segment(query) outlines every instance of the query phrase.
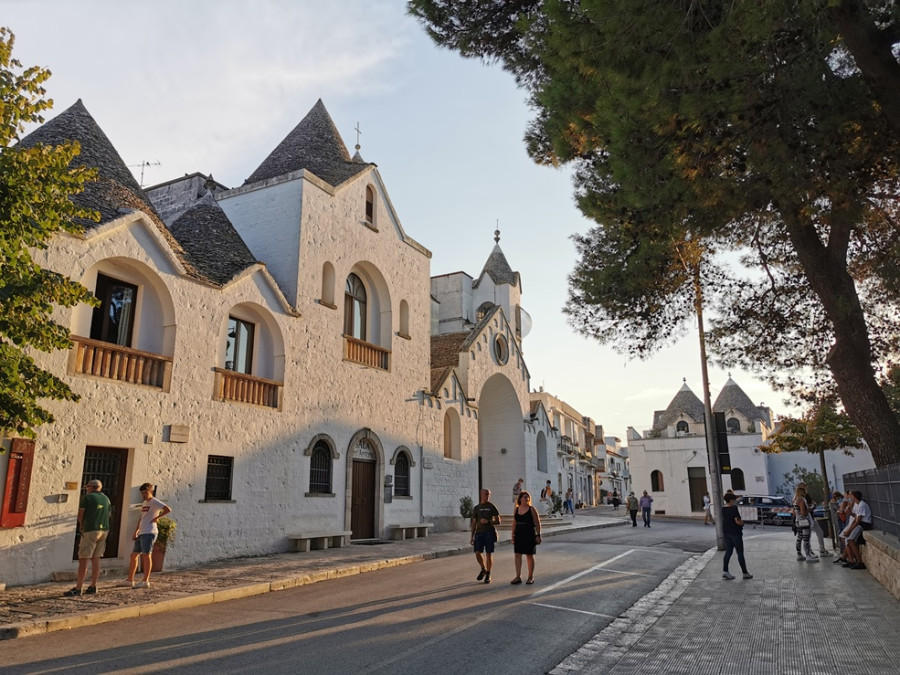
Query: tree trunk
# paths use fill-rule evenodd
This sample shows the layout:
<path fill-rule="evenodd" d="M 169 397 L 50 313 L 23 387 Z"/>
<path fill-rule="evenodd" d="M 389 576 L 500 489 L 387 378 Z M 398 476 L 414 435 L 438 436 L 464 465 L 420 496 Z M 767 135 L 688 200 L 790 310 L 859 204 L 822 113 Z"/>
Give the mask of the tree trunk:
<path fill-rule="evenodd" d="M 896 28 L 879 29 L 874 20 L 858 0 L 843 0 L 830 6 L 829 12 L 856 64 L 882 110 L 888 123 L 896 133 L 900 134 L 900 66 L 892 51 L 892 46 L 897 36 L 888 33 Z"/>
<path fill-rule="evenodd" d="M 812 290 L 821 301 L 825 312 L 833 327 L 835 340 L 826 360 L 847 414 L 863 435 L 872 453 L 875 464 L 879 467 L 900 462 L 900 425 L 877 381 L 872 363 L 872 353 L 867 326 L 854 281 L 847 270 L 845 241 L 849 238 L 839 223 L 832 223 L 831 238 L 827 247 L 822 244 L 813 225 L 789 207 L 780 210 L 796 253 Z"/>

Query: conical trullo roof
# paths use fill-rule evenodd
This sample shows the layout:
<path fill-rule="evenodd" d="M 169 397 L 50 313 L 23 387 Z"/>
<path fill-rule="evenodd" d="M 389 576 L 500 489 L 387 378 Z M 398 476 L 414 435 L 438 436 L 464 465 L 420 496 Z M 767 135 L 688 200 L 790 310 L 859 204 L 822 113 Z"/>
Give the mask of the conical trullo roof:
<path fill-rule="evenodd" d="M 81 147 L 81 152 L 73 161 L 74 165 L 98 168 L 98 179 L 87 184 L 84 191 L 73 198 L 74 203 L 100 212 L 100 224 L 120 217 L 122 209 L 135 209 L 144 212 L 165 229 L 149 200 L 106 135 L 80 100 L 21 140 L 20 145 L 24 147 L 32 147 L 38 144 L 59 145 L 66 142 L 77 141 Z M 81 223 L 89 228 L 98 224 L 92 221 Z"/>
<path fill-rule="evenodd" d="M 749 397 L 740 386 L 735 383 L 730 376 L 720 392 L 713 405 L 713 410 L 717 412 L 727 412 L 732 409 L 739 412 L 749 420 L 761 420 L 769 424 L 771 423 L 767 414 L 763 413 L 759 407 L 755 405 Z"/>
<path fill-rule="evenodd" d="M 304 169 L 309 171 L 331 185 L 336 186 L 364 170 L 369 164 L 352 159 L 334 123 L 320 98 L 302 121 L 285 137 L 244 183 L 245 185 L 266 180 Z"/>
<path fill-rule="evenodd" d="M 654 416 L 653 429 L 659 430 L 664 429 L 676 420 L 683 413 L 691 417 L 693 421 L 702 422 L 704 418 L 704 404 L 694 393 L 685 382 L 664 411 L 655 411 Z"/>

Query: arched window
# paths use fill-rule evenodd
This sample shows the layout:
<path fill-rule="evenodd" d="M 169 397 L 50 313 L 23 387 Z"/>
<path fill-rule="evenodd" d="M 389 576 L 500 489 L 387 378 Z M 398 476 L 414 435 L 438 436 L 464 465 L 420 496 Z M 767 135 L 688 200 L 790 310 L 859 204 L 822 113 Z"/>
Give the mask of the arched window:
<path fill-rule="evenodd" d="M 375 193 L 372 186 L 367 186 L 366 189 L 365 218 L 365 222 L 370 225 L 375 225 Z"/>
<path fill-rule="evenodd" d="M 689 426 L 687 422 L 682 420 L 677 423 L 676 428 L 676 432 L 681 433 L 688 433 L 689 430 Z"/>
<path fill-rule="evenodd" d="M 547 447 L 547 442 L 544 434 L 542 431 L 538 433 L 537 440 L 537 470 L 541 472 L 548 472 Z"/>
<path fill-rule="evenodd" d="M 735 417 L 731 417 L 726 420 L 726 425 L 728 433 L 740 433 L 740 421 Z"/>
<path fill-rule="evenodd" d="M 351 273 L 347 278 L 345 289 L 345 319 L 344 334 L 360 340 L 366 341 L 366 316 L 367 296 L 365 286 L 357 275 Z"/>
<path fill-rule="evenodd" d="M 309 493 L 330 494 L 332 491 L 331 483 L 332 477 L 332 453 L 327 443 L 323 441 L 318 441 L 314 446 L 311 454 L 310 465 L 310 478 Z"/>
<path fill-rule="evenodd" d="M 746 490 L 745 482 L 744 473 L 741 469 L 736 468 L 732 468 L 730 473 L 731 477 L 731 485 L 733 490 Z"/>
<path fill-rule="evenodd" d="M 410 496 L 410 463 L 408 455 L 404 452 L 402 452 L 396 457 L 394 469 L 394 494 L 397 496 Z"/>
<path fill-rule="evenodd" d="M 444 416 L 444 458 L 461 460 L 460 434 L 460 418 L 458 412 L 452 408 L 448 408 Z"/>
<path fill-rule="evenodd" d="M 651 474 L 651 492 L 660 492 L 664 491 L 664 480 L 662 472 L 659 470 L 654 470 Z"/>

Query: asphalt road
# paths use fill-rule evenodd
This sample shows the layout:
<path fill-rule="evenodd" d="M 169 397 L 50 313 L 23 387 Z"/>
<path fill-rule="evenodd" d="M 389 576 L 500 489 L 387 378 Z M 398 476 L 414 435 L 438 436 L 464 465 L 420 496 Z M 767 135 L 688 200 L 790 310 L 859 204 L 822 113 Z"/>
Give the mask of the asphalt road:
<path fill-rule="evenodd" d="M 652 528 L 621 527 L 577 532 L 549 538 L 539 547 L 534 586 L 508 584 L 514 575 L 511 546 L 500 546 L 495 556 L 494 581 L 489 586 L 475 581 L 478 568 L 472 555 L 448 557 L 214 605 L 21 639 L 4 644 L 0 656 L 0 672 L 133 673 L 244 673 L 250 671 L 273 673 L 546 673 L 654 587 L 684 560 L 715 545 L 714 529 L 695 522 L 656 521 Z"/>

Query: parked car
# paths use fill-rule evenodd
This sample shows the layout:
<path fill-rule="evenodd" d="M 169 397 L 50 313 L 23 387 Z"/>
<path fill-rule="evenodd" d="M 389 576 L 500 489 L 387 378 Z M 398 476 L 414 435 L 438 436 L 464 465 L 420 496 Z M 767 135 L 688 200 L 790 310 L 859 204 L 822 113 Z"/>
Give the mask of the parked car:
<path fill-rule="evenodd" d="M 791 526 L 793 520 L 793 509 L 789 500 L 783 496 L 769 495 L 741 495 L 737 501 L 737 506 L 752 506 L 757 508 L 758 519 L 761 523 Z"/>

